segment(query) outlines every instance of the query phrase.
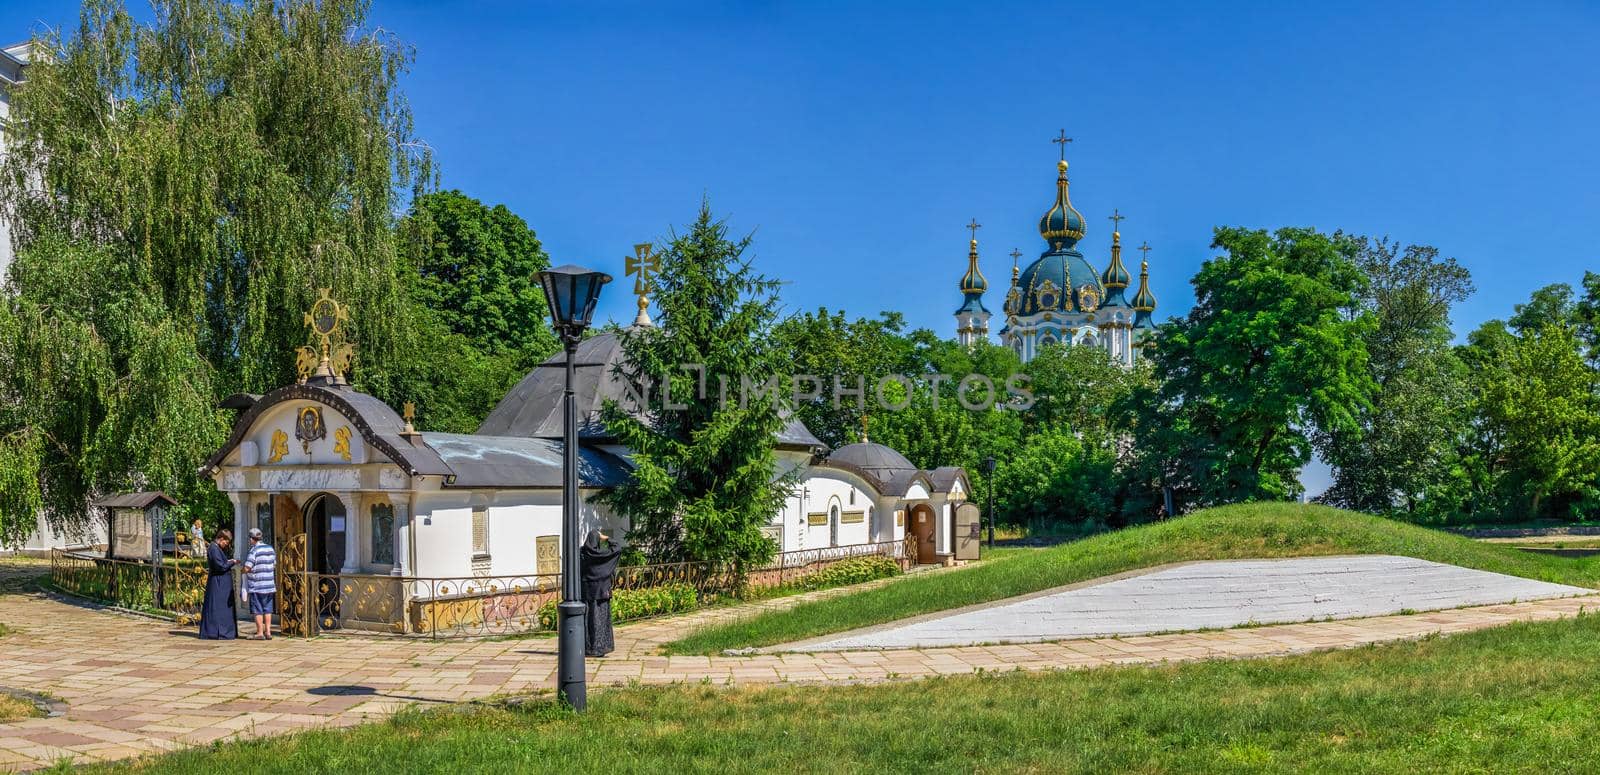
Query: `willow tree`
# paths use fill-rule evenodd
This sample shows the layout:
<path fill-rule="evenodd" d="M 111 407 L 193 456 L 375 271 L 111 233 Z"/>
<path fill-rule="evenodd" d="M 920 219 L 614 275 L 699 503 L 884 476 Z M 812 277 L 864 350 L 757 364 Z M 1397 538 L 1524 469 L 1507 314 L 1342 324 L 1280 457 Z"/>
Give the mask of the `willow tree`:
<path fill-rule="evenodd" d="M 88 494 L 138 485 L 204 492 L 189 474 L 226 425 L 213 407 L 216 397 L 236 391 L 262 392 L 293 377 L 291 350 L 305 340 L 300 313 L 324 286 L 352 309 L 357 385 L 388 399 L 404 394 L 410 318 L 392 227 L 403 196 L 428 180 L 429 159 L 411 139 L 411 114 L 396 82 L 410 61 L 410 51 L 368 24 L 364 0 L 156 0 L 152 22 L 140 23 L 112 0 L 86 0 L 76 31 L 37 39 L 26 83 L 15 91 L 0 196 L 17 229 L 19 257 L 0 345 L 20 373 L 0 389 L 0 508 L 17 508 L 43 503 L 54 519 L 72 519 Z M 42 477 L 39 493 L 26 493 L 19 465 L 64 471 L 62 478 Z M 37 405 L 41 401 L 79 404 L 88 415 L 66 423 Z M 45 354 L 53 348 L 94 362 L 80 370 Z M 36 342 L 41 321 L 60 327 L 53 344 Z M 91 284 L 68 294 L 73 272 Z M 44 255 L 76 255 L 61 266 Z"/>

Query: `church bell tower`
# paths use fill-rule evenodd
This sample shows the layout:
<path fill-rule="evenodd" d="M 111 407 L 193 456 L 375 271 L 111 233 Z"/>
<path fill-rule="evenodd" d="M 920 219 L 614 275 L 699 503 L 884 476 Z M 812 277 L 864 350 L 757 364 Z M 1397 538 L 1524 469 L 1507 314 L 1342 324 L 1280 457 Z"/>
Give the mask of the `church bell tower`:
<path fill-rule="evenodd" d="M 964 346 L 971 348 L 980 342 L 988 342 L 990 312 L 983 306 L 982 297 L 987 289 L 987 282 L 979 269 L 976 230 L 982 226 L 973 219 L 967 226 L 972 234 L 969 248 L 968 267 L 960 282 L 960 290 L 964 297 L 964 304 L 955 312 L 957 340 Z"/>

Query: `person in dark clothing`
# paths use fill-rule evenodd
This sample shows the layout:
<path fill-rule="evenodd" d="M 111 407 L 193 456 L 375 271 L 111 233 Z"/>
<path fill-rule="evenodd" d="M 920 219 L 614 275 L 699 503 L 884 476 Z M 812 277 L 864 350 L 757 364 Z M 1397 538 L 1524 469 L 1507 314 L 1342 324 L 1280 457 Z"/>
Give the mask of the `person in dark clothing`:
<path fill-rule="evenodd" d="M 200 621 L 200 638 L 205 639 L 236 639 L 237 633 L 236 608 L 231 568 L 239 561 L 228 557 L 232 536 L 230 531 L 223 529 L 207 547 L 207 579 Z"/>
<path fill-rule="evenodd" d="M 603 657 L 615 649 L 610 609 L 613 584 L 622 549 L 610 541 L 609 537 L 599 531 L 591 531 L 580 553 L 582 598 L 587 605 L 585 654 L 591 657 Z"/>

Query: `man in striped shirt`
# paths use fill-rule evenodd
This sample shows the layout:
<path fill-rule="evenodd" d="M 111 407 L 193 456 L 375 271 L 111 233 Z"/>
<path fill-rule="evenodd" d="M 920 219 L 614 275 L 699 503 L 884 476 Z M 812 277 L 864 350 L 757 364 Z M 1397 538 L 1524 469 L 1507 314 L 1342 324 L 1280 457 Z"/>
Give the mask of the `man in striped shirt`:
<path fill-rule="evenodd" d="M 275 552 L 272 546 L 264 541 L 262 531 L 258 528 L 252 528 L 249 532 L 251 546 L 244 565 L 245 575 L 244 583 L 250 610 L 254 617 L 257 630 L 253 639 L 270 640 L 275 591 Z"/>

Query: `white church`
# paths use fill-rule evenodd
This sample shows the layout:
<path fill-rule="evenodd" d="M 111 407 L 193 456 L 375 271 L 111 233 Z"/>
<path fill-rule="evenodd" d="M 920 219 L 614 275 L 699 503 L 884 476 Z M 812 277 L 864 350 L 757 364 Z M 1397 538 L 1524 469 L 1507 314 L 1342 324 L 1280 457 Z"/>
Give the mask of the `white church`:
<path fill-rule="evenodd" d="M 1153 313 L 1157 302 L 1149 289 L 1148 244 L 1139 247 L 1147 256 L 1141 263 L 1138 289 L 1130 301 L 1125 294 L 1132 278 L 1123 263 L 1120 229 L 1113 228 L 1109 262 L 1104 272 L 1098 272 L 1076 247 L 1087 231 L 1083 217 L 1070 203 L 1067 165 L 1064 152 L 1058 166 L 1055 201 L 1040 220 L 1039 232 L 1047 248 L 1023 270 L 1013 264 L 1010 287 L 1004 301 L 1005 325 L 998 333 L 1001 343 L 1015 352 L 1024 363 L 1030 361 L 1042 348 L 1056 343 L 1105 349 L 1114 361 L 1132 367 L 1144 339 L 1155 327 Z M 955 313 L 957 339 L 967 345 L 988 341 L 990 313 L 981 300 L 989 285 L 980 270 L 974 221 L 966 271 L 959 284 L 965 302 Z M 1111 217 L 1116 226 L 1125 217 L 1115 212 Z M 1056 140 L 1065 148 L 1065 136 Z"/>
<path fill-rule="evenodd" d="M 263 395 L 235 395 L 223 405 L 239 411 L 230 439 L 200 468 L 232 501 L 236 536 L 258 527 L 278 546 L 282 567 L 322 574 L 465 580 L 560 572 L 563 368 L 560 353 L 517 383 L 472 435 L 418 431 L 409 417 L 349 385 L 327 340 L 345 313 L 326 295 L 308 320 L 334 321 L 323 334 L 321 363 L 303 357 L 300 381 Z M 800 422 L 792 419 L 775 440 L 782 474 L 799 470 L 798 485 L 764 529 L 780 552 L 821 549 L 873 551 L 875 543 L 898 542 L 914 563 L 953 563 L 960 543 L 963 557 L 976 553 L 976 506 L 967 502 L 971 487 L 960 468 L 919 469 L 894 449 L 865 440 L 830 451 Z M 582 533 L 601 528 L 626 537 L 628 525 L 593 496 L 628 480 L 630 451 L 617 443 L 598 418 L 606 400 L 624 400 L 625 388 L 612 369 L 624 355 L 617 334 L 603 332 L 580 343 L 576 355 Z M 965 533 L 956 535 L 957 512 L 961 513 Z M 356 616 L 355 606 L 345 605 L 342 617 Z M 247 541 L 236 542 L 242 558 Z"/>

